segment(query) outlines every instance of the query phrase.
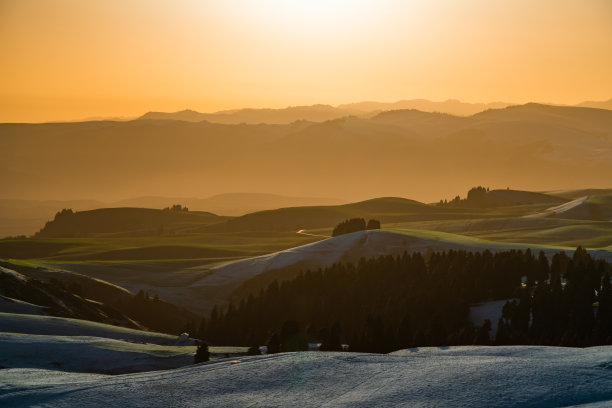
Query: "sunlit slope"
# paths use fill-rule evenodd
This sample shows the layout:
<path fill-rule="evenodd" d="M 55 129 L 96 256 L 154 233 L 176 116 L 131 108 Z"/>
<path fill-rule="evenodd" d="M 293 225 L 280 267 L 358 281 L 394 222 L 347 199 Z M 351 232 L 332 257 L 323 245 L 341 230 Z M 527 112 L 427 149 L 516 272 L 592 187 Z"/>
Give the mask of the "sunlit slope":
<path fill-rule="evenodd" d="M 565 190 L 553 191 L 547 192 L 547 194 L 556 196 L 570 200 L 590 195 L 602 195 L 612 194 L 612 189 L 608 188 L 604 189 L 584 188 L 586 189 Z"/>
<path fill-rule="evenodd" d="M 190 405 L 208 407 L 230 406 L 235 407 L 251 406 L 254 401 L 263 406 L 304 407 L 332 406 L 337 407 L 371 406 L 384 407 L 412 406 L 437 407 L 555 407 L 559 406 L 604 407 L 612 402 L 612 378 L 609 373 L 611 351 L 609 346 L 579 349 L 569 348 L 517 346 L 500 347 L 453 347 L 413 349 L 387 355 L 355 353 L 302 352 L 240 358 L 236 364 L 228 360 L 191 366 L 174 370 L 113 376 L 59 373 L 47 370 L 14 369 L 0 370 L 0 403 L 5 407 L 43 405 L 61 407 L 87 406 L 92 407 L 107 407 L 109 401 L 120 401 L 125 405 L 159 406 Z"/>
<path fill-rule="evenodd" d="M 593 188 L 609 188 L 609 176 L 612 172 L 612 110 L 528 104 L 483 112 L 467 117 L 410 111 L 387 112 L 370 119 L 348 117 L 320 123 L 299 121 L 286 125 L 234 125 L 166 120 L 139 120 L 128 122 L 90 122 L 29 125 L 17 124 L 0 124 L 0 149 L 12 153 L 4 158 L 0 171 L 0 188 L 4 197 L 38 198 L 87 197 L 111 201 L 128 197 L 157 194 L 161 191 L 170 196 L 206 196 L 233 191 L 258 191 L 297 196 L 324 196 L 350 200 L 393 195 L 418 198 L 430 203 L 477 185 L 518 188 L 537 191 L 584 188 L 585 179 Z"/>
<path fill-rule="evenodd" d="M 402 228 L 438 231 L 471 236 L 494 241 L 566 246 L 570 247 L 583 246 L 590 248 L 599 248 L 612 246 L 612 224 L 608 222 L 540 217 L 516 216 L 512 217 L 498 217 L 452 220 L 442 220 L 407 222 L 388 224 L 389 228 Z"/>
<path fill-rule="evenodd" d="M 581 197 L 561 205 L 549 208 L 542 214 L 550 216 L 567 219 L 589 220 L 598 221 L 603 221 L 612 222 L 612 194 L 606 194 L 604 195 L 592 195 Z"/>

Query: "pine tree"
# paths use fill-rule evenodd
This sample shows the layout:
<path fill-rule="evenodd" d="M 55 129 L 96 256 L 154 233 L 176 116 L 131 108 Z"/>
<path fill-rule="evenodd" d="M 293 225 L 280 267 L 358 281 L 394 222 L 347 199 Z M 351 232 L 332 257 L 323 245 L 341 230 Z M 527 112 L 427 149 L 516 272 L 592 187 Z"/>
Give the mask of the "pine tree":
<path fill-rule="evenodd" d="M 197 344 L 197 348 L 196 353 L 194 357 L 194 364 L 197 364 L 203 362 L 209 361 L 210 358 L 209 347 L 207 343 L 200 340 Z"/>
<path fill-rule="evenodd" d="M 270 338 L 267 343 L 267 354 L 271 354 L 280 353 L 281 351 L 281 347 L 280 338 L 277 332 L 274 332 Z"/>

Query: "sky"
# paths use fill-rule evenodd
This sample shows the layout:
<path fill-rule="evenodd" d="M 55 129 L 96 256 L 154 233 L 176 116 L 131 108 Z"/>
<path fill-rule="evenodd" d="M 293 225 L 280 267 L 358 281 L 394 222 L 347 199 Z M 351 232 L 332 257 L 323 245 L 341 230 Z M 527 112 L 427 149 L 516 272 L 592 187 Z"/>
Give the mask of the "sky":
<path fill-rule="evenodd" d="M 419 98 L 434 100 L 457 99 L 468 102 L 536 102 L 567 104 L 612 98 L 612 0 L 447 0 L 186 0 L 182 1 L 140 0 L 0 0 L 0 122 L 41 122 L 103 117 L 134 117 L 149 111 L 175 111 L 187 108 L 205 112 L 245 107 L 280 107 L 320 103 L 332 105 L 370 100 L 387 102 Z"/>

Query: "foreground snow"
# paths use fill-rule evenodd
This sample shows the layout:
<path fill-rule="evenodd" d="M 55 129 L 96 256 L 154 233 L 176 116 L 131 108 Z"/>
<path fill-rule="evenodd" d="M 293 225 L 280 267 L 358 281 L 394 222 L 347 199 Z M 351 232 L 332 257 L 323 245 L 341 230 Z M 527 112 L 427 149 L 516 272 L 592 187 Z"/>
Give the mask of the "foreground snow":
<path fill-rule="evenodd" d="M 99 323 L 67 318 L 18 314 L 0 313 L 0 368 L 37 368 L 66 371 L 113 374 L 128 373 L 175 368 L 192 365 L 196 348 L 194 339 L 129 329 Z M 248 347 L 210 347 L 210 359 L 216 359 L 246 354 Z"/>
<path fill-rule="evenodd" d="M 599 407 L 612 405 L 612 347 L 581 348 L 524 347 L 464 347 L 412 349 L 385 355 L 308 352 L 242 358 L 240 362 L 225 360 L 172 370 L 114 376 L 60 373 L 46 370 L 18 369 L 0 370 L 0 406 L 107 406 L 111 403 L 117 406 L 201 406 L 220 407 L 253 406 L 314 407 L 428 406 L 505 407 L 547 407 L 566 406 Z"/>

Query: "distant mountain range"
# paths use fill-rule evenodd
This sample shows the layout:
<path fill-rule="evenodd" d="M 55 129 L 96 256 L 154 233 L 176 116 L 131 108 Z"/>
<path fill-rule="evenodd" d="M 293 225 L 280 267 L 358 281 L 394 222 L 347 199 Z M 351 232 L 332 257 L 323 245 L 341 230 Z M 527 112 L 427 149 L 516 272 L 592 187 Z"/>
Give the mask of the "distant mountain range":
<path fill-rule="evenodd" d="M 586 101 L 581 103 L 575 106 L 584 107 L 588 107 L 602 109 L 612 110 L 612 99 L 605 101 Z"/>
<path fill-rule="evenodd" d="M 500 109 L 517 104 L 504 102 L 480 103 L 468 103 L 452 99 L 436 102 L 424 99 L 412 99 L 388 103 L 369 101 L 355 103 L 343 104 L 336 106 L 327 105 L 295 106 L 278 109 L 242 109 L 221 111 L 213 113 L 202 113 L 188 109 L 176 112 L 148 112 L 137 119 L 144 120 L 178 120 L 192 122 L 206 121 L 215 123 L 232 124 L 257 124 L 261 123 L 274 124 L 287 124 L 301 120 L 315 122 L 321 122 L 349 116 L 368 118 L 385 111 L 406 110 L 417 110 L 431 113 L 435 112 L 451 114 L 457 116 L 470 116 L 489 109 Z M 602 102 L 590 101 L 583 102 L 575 106 L 612 110 L 612 100 Z"/>
<path fill-rule="evenodd" d="M 226 124 L 199 122 L 148 120 L 31 124 L 0 124 L 0 151 L 7 152 L 0 164 L 0 196 L 30 199 L 72 197 L 130 197 L 163 196 L 174 198 L 197 196 L 206 197 L 230 191 L 263 191 L 293 197 L 333 197 L 347 202 L 386 196 L 410 197 L 427 202 L 450 199 L 476 185 L 537 191 L 588 188 L 609 188 L 612 171 L 612 110 L 536 104 L 527 104 L 483 111 L 469 117 L 409 110 L 386 111 L 367 117 L 347 117 L 320 122 L 299 121 L 288 124 Z M 202 203 L 183 200 L 177 204 L 227 215 L 264 209 L 258 202 L 269 198 L 248 196 L 223 199 Z M 275 200 L 274 206 L 318 205 L 335 203 L 287 201 Z M 154 204 L 131 201 L 120 205 L 160 207 L 175 204 L 171 200 Z M 238 208 L 228 209 L 229 202 L 239 203 Z M 6 211 L 0 211 L 0 218 L 6 217 Z"/>

